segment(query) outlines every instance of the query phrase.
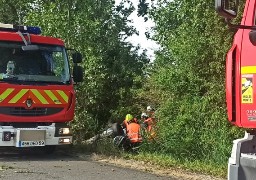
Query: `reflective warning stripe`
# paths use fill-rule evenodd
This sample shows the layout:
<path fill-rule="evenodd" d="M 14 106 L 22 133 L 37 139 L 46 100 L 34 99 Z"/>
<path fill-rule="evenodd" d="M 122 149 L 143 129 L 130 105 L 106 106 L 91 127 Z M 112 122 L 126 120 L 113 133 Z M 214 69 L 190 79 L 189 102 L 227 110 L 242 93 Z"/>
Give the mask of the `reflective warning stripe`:
<path fill-rule="evenodd" d="M 1 102 L 11 94 L 14 90 L 14 88 L 9 88 L 5 90 L 0 96 L 0 102 Z"/>
<path fill-rule="evenodd" d="M 243 66 L 245 67 L 241 67 L 241 74 L 256 74 L 256 66 Z"/>
<path fill-rule="evenodd" d="M 9 102 L 10 103 L 17 103 L 17 101 L 21 99 L 26 92 L 27 94 L 28 89 L 23 89 L 19 91 Z"/>
<path fill-rule="evenodd" d="M 63 99 L 67 104 L 68 102 L 68 97 L 64 91 L 58 90 L 57 91 L 59 94 Z"/>
<path fill-rule="evenodd" d="M 6 101 L 6 103 L 12 103 L 10 104 L 19 103 L 24 103 L 27 98 L 28 98 L 32 99 L 34 103 L 39 104 L 64 104 L 68 103 L 69 99 L 68 92 L 67 92 L 60 90 L 50 90 L 30 89 L 21 89 L 21 90 L 13 88 L 9 88 L 5 89 L 0 89 L 0 103 L 2 103 Z"/>
<path fill-rule="evenodd" d="M 59 100 L 53 93 L 51 90 L 44 90 L 44 91 L 51 99 L 55 104 L 62 104 Z"/>
<path fill-rule="evenodd" d="M 38 99 L 42 104 L 49 104 L 49 102 L 43 97 L 39 91 L 35 89 L 31 89 L 31 91 Z"/>

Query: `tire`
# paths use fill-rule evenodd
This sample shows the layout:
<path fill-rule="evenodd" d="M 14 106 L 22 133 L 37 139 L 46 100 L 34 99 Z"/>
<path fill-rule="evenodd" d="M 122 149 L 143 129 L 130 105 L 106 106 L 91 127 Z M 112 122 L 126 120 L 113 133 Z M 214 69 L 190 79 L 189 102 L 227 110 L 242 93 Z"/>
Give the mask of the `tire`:
<path fill-rule="evenodd" d="M 112 123 L 113 137 L 120 136 L 124 136 L 124 132 L 120 124 L 116 123 L 114 123 L 113 125 Z"/>

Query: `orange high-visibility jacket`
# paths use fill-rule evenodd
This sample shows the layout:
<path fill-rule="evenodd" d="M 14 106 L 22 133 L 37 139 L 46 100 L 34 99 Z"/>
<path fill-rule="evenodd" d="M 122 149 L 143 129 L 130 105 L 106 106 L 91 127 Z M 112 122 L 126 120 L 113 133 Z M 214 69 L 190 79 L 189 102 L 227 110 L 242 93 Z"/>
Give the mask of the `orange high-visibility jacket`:
<path fill-rule="evenodd" d="M 140 133 L 140 125 L 136 123 L 132 122 L 133 123 L 129 123 L 127 126 L 127 135 L 131 142 L 134 143 L 138 142 L 142 142 L 142 139 Z"/>
<path fill-rule="evenodd" d="M 127 129 L 127 127 L 128 123 L 125 119 L 122 123 L 123 128 Z M 138 123 L 138 122 L 137 118 L 135 118 L 130 121 L 131 122 Z"/>
<path fill-rule="evenodd" d="M 155 125 L 155 121 L 154 118 L 151 118 L 151 117 L 147 119 L 143 122 L 149 126 L 147 126 L 147 130 L 149 133 L 152 129 L 152 125 L 153 127 Z"/>

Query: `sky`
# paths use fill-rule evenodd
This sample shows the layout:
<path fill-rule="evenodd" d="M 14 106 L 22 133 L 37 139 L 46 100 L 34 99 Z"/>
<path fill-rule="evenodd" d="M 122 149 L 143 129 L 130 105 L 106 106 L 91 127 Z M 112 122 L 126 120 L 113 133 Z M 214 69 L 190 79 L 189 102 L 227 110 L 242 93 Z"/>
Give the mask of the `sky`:
<path fill-rule="evenodd" d="M 147 54 L 151 60 L 154 60 L 154 50 L 157 50 L 159 47 L 154 41 L 146 39 L 145 32 L 150 30 L 150 28 L 154 26 L 154 22 L 150 19 L 149 18 L 147 22 L 144 22 L 144 18 L 142 17 L 138 17 L 137 14 L 137 10 L 135 10 L 132 14 L 131 14 L 129 19 L 131 19 L 135 22 L 132 24 L 139 32 L 139 36 L 135 35 L 134 35 L 126 40 L 128 41 L 135 45 L 135 46 L 139 44 L 143 49 L 147 49 Z M 131 2 L 135 5 L 133 6 L 137 9 L 137 5 L 139 4 L 139 0 L 131 0 Z M 118 4 L 122 1 L 120 0 L 115 0 L 116 4 Z"/>

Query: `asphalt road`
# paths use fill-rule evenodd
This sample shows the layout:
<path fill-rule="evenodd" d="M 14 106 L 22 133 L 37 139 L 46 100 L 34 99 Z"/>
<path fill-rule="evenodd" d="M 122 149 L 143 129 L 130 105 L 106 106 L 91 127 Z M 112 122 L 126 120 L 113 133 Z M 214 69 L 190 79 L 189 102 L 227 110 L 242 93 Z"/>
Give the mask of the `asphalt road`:
<path fill-rule="evenodd" d="M 57 150 L 54 154 L 46 155 L 42 153 L 29 150 L 19 150 L 12 148 L 0 148 L 0 179 L 11 180 L 51 180 L 55 179 L 68 180 L 138 180 L 168 180 L 177 180 L 173 178 L 157 176 L 152 174 L 135 170 L 109 165 L 105 163 L 96 162 L 91 159 L 89 155 L 81 157 L 75 155 L 68 152 L 64 150 Z"/>

